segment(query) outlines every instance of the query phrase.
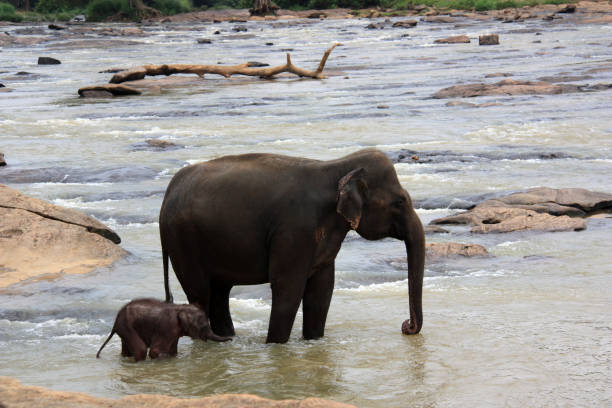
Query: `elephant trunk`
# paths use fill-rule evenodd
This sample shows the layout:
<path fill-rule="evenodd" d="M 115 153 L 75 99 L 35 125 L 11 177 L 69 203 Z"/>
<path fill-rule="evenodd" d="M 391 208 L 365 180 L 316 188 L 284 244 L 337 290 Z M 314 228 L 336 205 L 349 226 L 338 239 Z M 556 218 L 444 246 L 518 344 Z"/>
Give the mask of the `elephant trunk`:
<path fill-rule="evenodd" d="M 233 339 L 230 337 L 220 336 L 214 333 L 210 327 L 211 326 L 209 326 L 206 332 L 205 336 L 203 336 L 203 340 L 207 341 L 209 339 L 216 342 L 221 342 L 230 341 Z"/>
<path fill-rule="evenodd" d="M 410 319 L 403 322 L 402 327 L 402 333 L 407 335 L 412 334 L 417 334 L 421 329 L 423 321 L 422 310 L 422 291 L 424 272 L 425 248 L 425 236 L 423 227 L 417 214 L 412 210 L 408 216 L 406 222 L 406 232 L 405 243 L 407 254 Z"/>

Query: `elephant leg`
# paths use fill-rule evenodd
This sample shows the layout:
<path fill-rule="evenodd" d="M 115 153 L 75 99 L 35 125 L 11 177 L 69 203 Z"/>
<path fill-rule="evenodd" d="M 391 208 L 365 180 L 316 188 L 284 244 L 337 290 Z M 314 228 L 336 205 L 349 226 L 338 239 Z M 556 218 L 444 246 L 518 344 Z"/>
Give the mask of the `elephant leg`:
<path fill-rule="evenodd" d="M 280 234 L 271 247 L 269 269 L 270 282 L 272 293 L 272 306 L 268 331 L 267 343 L 286 343 L 290 336 L 295 317 L 303 296 L 307 277 L 311 267 L 314 250 L 307 239 L 299 239 L 302 237 L 291 234 L 284 236 Z"/>
<path fill-rule="evenodd" d="M 165 338 L 165 337 L 160 336 L 153 340 L 149 351 L 149 355 L 152 359 L 161 358 L 165 358 L 177 355 L 177 349 L 178 337 Z"/>
<path fill-rule="evenodd" d="M 136 361 L 140 361 L 146 359 L 147 353 L 147 346 L 135 330 L 131 330 L 129 334 L 126 337 L 127 346 L 132 355 Z"/>
<path fill-rule="evenodd" d="M 333 262 L 320 268 L 307 281 L 304 293 L 302 306 L 303 310 L 303 335 L 304 339 L 315 339 L 323 337 L 327 315 L 333 293 L 335 269 Z"/>
<path fill-rule="evenodd" d="M 209 317 L 212 331 L 219 336 L 234 336 L 235 332 L 229 308 L 229 296 L 232 286 L 219 284 L 213 282 L 211 285 L 211 295 L 209 309 Z"/>
<path fill-rule="evenodd" d="M 121 342 L 122 344 L 121 355 L 125 357 L 130 357 L 132 356 L 132 352 L 130 350 L 126 341 L 122 339 Z"/>
<path fill-rule="evenodd" d="M 289 288 L 288 285 L 273 285 L 272 294 L 272 307 L 266 343 L 286 343 L 290 336 L 295 317 L 301 301 L 301 297 L 303 290 L 303 284 L 299 290 L 295 288 Z"/>

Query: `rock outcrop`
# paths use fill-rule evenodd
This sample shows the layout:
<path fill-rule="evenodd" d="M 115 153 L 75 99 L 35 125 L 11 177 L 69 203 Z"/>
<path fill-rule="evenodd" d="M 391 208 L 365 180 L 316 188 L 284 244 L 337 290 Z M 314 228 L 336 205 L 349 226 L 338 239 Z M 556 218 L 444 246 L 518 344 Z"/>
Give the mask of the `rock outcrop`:
<path fill-rule="evenodd" d="M 449 44 L 466 43 L 470 43 L 470 38 L 466 35 L 457 35 L 459 36 L 454 36 L 442 39 L 438 39 L 434 41 L 434 43 L 443 44 Z"/>
<path fill-rule="evenodd" d="M 488 256 L 488 251 L 482 245 L 476 244 L 457 243 L 451 242 L 435 242 L 426 244 L 426 259 L 429 261 L 436 260 L 442 258 L 455 257 L 459 256 L 466 257 Z"/>
<path fill-rule="evenodd" d="M 479 45 L 499 45 L 499 36 L 496 34 L 489 34 L 487 35 L 483 35 L 479 36 Z"/>
<path fill-rule="evenodd" d="M 66 273 L 85 273 L 99 267 L 108 266 L 125 254 L 125 250 L 118 246 L 120 239 L 116 233 L 98 221 L 78 211 L 57 206 L 36 198 L 28 197 L 0 183 L 0 262 L 0 287 L 4 287 L 24 280 L 44 275 L 54 277 Z"/>
<path fill-rule="evenodd" d="M 522 81 L 508 79 L 491 84 L 479 83 L 453 86 L 442 89 L 434 94 L 433 98 L 440 99 L 461 97 L 459 98 L 485 96 L 503 96 L 526 95 L 549 95 L 604 90 L 612 88 L 612 84 L 581 85 L 567 84 L 554 84 L 549 82 L 539 81 Z"/>
<path fill-rule="evenodd" d="M 0 152 L 0 167 L 2 166 L 6 166 L 7 164 L 4 157 L 4 154 Z"/>
<path fill-rule="evenodd" d="M 582 230 L 587 228 L 583 217 L 602 212 L 612 212 L 612 194 L 593 192 L 580 188 L 555 189 L 540 187 L 498 198 L 487 200 L 477 205 L 471 210 L 455 215 L 438 219 L 431 221 L 432 225 L 449 224 L 465 224 L 473 226 L 472 232 L 478 233 L 501 232 L 508 232 L 520 230 L 534 230 L 555 231 Z"/>
<path fill-rule="evenodd" d="M 97 398 L 84 393 L 55 391 L 40 387 L 23 385 L 17 380 L 6 377 L 0 377 L 0 405 L 12 408 L 28 408 L 32 407 L 61 408 L 69 407 L 74 408 L 167 408 L 238 408 L 246 407 L 253 408 L 356 408 L 352 405 L 316 398 L 309 398 L 302 400 L 283 400 L 277 401 L 246 394 L 230 394 L 201 398 L 182 399 L 160 395 L 131 395 L 116 400 L 105 398 Z"/>

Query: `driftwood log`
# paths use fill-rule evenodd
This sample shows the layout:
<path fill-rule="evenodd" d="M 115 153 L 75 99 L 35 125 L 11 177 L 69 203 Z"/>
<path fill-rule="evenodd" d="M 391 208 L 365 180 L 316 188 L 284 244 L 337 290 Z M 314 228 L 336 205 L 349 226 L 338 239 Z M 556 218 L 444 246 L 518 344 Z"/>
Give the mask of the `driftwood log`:
<path fill-rule="evenodd" d="M 247 63 L 231 66 L 211 65 L 175 64 L 153 65 L 145 65 L 116 73 L 111 79 L 110 83 L 115 84 L 142 79 L 146 76 L 165 75 L 167 76 L 172 74 L 185 73 L 195 74 L 202 78 L 206 74 L 217 74 L 228 78 L 234 75 L 256 76 L 269 79 L 281 73 L 288 72 L 303 77 L 308 77 L 316 79 L 324 79 L 323 70 L 327 60 L 331 52 L 340 43 L 334 43 L 324 54 L 317 69 L 310 71 L 293 65 L 289 53 L 287 53 L 287 60 L 286 64 L 272 67 L 252 67 Z"/>
<path fill-rule="evenodd" d="M 292 65 L 290 54 L 287 52 L 287 62 L 283 65 L 271 67 L 255 67 L 250 63 L 246 63 L 232 66 L 180 64 L 146 65 L 118 72 L 111 79 L 109 84 L 89 86 L 80 88 L 78 92 L 81 97 L 119 96 L 140 94 L 140 91 L 121 83 L 143 79 L 147 76 L 180 74 L 195 74 L 202 78 L 206 74 L 217 74 L 228 78 L 235 75 L 257 76 L 262 78 L 269 79 L 281 73 L 288 72 L 303 77 L 307 77 L 315 79 L 322 79 L 327 78 L 323 73 L 326 62 L 330 54 L 335 47 L 342 44 L 334 43 L 324 54 L 316 70 L 308 70 Z"/>

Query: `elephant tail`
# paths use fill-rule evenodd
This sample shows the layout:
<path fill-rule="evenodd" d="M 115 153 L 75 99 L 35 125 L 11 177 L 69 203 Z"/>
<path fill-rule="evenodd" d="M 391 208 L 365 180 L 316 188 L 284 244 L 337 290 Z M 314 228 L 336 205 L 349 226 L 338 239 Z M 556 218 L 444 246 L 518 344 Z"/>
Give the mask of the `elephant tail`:
<path fill-rule="evenodd" d="M 115 329 L 114 326 L 110 334 L 106 340 L 102 345 L 98 351 L 96 355 L 96 358 L 99 358 L 100 354 L 102 350 L 110 340 L 115 333 Z"/>
<path fill-rule="evenodd" d="M 168 252 L 167 252 L 162 243 L 163 270 L 164 268 L 164 278 L 165 296 L 166 294 L 165 302 L 168 303 L 173 303 L 173 298 L 172 294 L 170 290 L 169 283 L 168 268 L 169 270 L 168 257 Z"/>

